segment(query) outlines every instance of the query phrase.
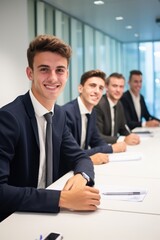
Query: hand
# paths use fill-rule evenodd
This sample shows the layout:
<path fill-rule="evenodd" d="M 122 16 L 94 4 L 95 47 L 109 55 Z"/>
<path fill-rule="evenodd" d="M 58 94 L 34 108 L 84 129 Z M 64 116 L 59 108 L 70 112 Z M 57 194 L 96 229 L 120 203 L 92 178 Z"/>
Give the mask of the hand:
<path fill-rule="evenodd" d="M 113 144 L 112 145 L 113 153 L 124 152 L 126 151 L 126 143 L 124 142 L 118 142 Z"/>
<path fill-rule="evenodd" d="M 92 187 L 86 186 L 80 189 L 78 188 L 67 191 L 62 190 L 61 192 L 59 204 L 59 207 L 68 209 L 76 211 L 94 211 L 96 210 L 98 205 L 100 205 L 100 197 L 99 190 Z"/>
<path fill-rule="evenodd" d="M 109 162 L 109 158 L 107 154 L 105 153 L 97 153 L 91 156 L 90 157 L 94 165 L 98 165 L 108 163 Z"/>
<path fill-rule="evenodd" d="M 137 134 L 133 133 L 129 134 L 127 137 L 126 135 L 124 142 L 125 140 L 126 144 L 131 145 L 136 145 L 140 143 L 140 138 Z"/>
<path fill-rule="evenodd" d="M 160 126 L 160 122 L 156 120 L 150 120 L 146 122 L 145 125 L 147 127 L 159 127 Z"/>
<path fill-rule="evenodd" d="M 83 187 L 87 184 L 87 180 L 82 176 L 83 175 L 79 173 L 75 175 L 70 178 L 69 178 L 64 187 L 63 190 L 69 190 L 77 188 L 85 188 Z"/>

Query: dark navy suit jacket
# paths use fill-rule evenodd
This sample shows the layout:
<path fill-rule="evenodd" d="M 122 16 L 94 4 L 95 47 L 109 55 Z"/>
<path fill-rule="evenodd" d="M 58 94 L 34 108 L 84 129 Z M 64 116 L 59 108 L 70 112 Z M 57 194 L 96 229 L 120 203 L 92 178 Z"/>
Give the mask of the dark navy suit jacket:
<path fill-rule="evenodd" d="M 141 113 L 141 121 L 138 120 L 138 118 L 134 105 L 131 94 L 130 93 L 128 89 L 123 95 L 121 99 L 121 101 L 123 105 L 126 118 L 127 124 L 131 130 L 137 127 L 141 127 L 142 125 L 142 119 L 144 118 L 146 121 L 154 119 L 160 121 L 160 120 L 155 117 L 151 115 L 150 114 L 147 108 L 143 95 L 140 95 L 140 99 Z"/>
<path fill-rule="evenodd" d="M 96 115 L 95 110 L 93 110 L 90 117 L 89 127 L 87 132 L 86 141 L 86 148 L 85 152 L 90 156 L 96 153 L 113 153 L 112 146 L 107 144 L 106 143 L 101 137 L 96 126 Z M 81 141 L 81 131 L 82 133 L 81 124 L 81 116 L 79 107 L 77 99 L 75 99 L 61 107 L 66 111 L 67 117 L 67 124 L 78 144 L 80 145 Z M 90 149 L 87 148 L 90 146 Z"/>
<path fill-rule="evenodd" d="M 18 97 L 11 103 L 5 106 L 0 109 L 0 220 L 4 219 L 7 216 L 15 211 L 48 212 L 56 213 L 60 210 L 58 206 L 59 203 L 60 191 L 54 190 L 37 189 L 40 150 L 39 147 L 39 141 L 37 124 L 33 107 L 29 94 L 28 92 L 26 94 Z M 93 181 L 94 177 L 93 165 L 90 159 L 80 148 L 70 132 L 66 124 L 66 113 L 57 105 L 55 105 L 53 120 L 53 168 L 54 174 L 53 181 L 57 180 L 57 179 L 69 170 L 72 169 L 75 174 L 79 172 L 85 172 Z"/>

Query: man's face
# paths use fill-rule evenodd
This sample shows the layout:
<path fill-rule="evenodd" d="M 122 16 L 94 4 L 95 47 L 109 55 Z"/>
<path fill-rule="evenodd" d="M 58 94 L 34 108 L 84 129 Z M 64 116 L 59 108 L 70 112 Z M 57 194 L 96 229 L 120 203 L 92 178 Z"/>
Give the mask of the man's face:
<path fill-rule="evenodd" d="M 85 82 L 83 86 L 81 85 L 79 85 L 79 90 L 80 96 L 82 100 L 82 101 L 88 110 L 91 111 L 94 106 L 97 105 L 101 98 L 103 93 L 103 88 L 104 90 L 105 83 L 103 79 L 99 77 L 90 77 L 92 78 L 88 78 L 86 82 Z"/>
<path fill-rule="evenodd" d="M 134 74 L 134 76 L 133 74 L 129 82 L 130 88 L 131 90 L 136 96 L 139 95 L 142 85 L 142 75 L 138 75 Z"/>
<path fill-rule="evenodd" d="M 110 79 L 109 83 L 106 87 L 106 91 L 107 95 L 111 100 L 112 101 L 115 103 L 117 103 L 117 102 L 121 97 L 124 91 L 124 88 L 125 82 L 123 78 L 110 77 Z"/>
<path fill-rule="evenodd" d="M 28 78 L 32 81 L 32 91 L 37 100 L 46 108 L 50 110 L 60 94 L 63 90 L 65 86 L 68 77 L 67 60 L 67 59 L 58 54 L 50 52 L 40 52 L 42 53 L 37 53 L 34 58 L 33 66 L 33 70 L 29 67 L 26 69 Z"/>

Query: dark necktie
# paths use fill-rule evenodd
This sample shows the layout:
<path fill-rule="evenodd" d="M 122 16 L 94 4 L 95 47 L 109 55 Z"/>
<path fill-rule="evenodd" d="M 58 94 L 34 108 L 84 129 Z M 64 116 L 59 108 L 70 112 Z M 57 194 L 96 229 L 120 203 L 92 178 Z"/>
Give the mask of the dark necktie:
<path fill-rule="evenodd" d="M 44 116 L 47 122 L 46 129 L 46 141 L 45 145 L 46 157 L 46 187 L 48 187 L 53 181 L 53 151 L 52 134 L 52 113 L 50 112 L 44 115 Z"/>
<path fill-rule="evenodd" d="M 117 136 L 117 108 L 116 110 L 117 106 L 116 105 L 113 107 L 114 111 L 114 136 Z"/>
<path fill-rule="evenodd" d="M 85 145 L 85 149 L 88 149 L 89 142 L 88 141 L 88 133 L 90 118 L 90 114 L 88 113 L 86 114 L 85 114 L 87 118 L 87 122 L 86 133 Z"/>

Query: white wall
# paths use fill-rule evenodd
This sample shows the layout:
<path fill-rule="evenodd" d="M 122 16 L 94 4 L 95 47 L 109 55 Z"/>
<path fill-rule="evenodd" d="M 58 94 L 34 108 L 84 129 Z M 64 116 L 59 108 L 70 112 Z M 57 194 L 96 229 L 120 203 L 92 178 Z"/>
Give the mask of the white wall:
<path fill-rule="evenodd" d="M 29 89 L 30 83 L 26 75 L 25 71 L 27 64 L 26 51 L 29 43 L 28 38 L 28 31 L 27 8 L 27 0 L 0 0 L 0 107 L 12 100 L 18 95 L 25 93 Z"/>

